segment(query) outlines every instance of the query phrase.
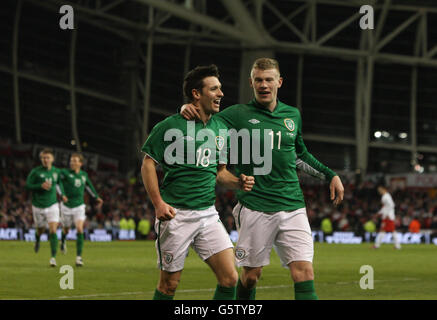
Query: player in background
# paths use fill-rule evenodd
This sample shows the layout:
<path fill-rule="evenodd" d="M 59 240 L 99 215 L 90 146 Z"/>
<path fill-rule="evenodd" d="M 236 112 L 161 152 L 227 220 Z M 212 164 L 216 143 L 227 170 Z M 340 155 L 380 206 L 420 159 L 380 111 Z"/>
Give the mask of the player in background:
<path fill-rule="evenodd" d="M 60 169 L 53 166 L 54 156 L 52 149 L 45 148 L 39 153 L 41 165 L 31 170 L 26 181 L 26 188 L 32 191 L 32 209 L 36 230 L 35 236 L 36 238 L 34 249 L 36 253 L 40 250 L 40 236 L 43 234 L 48 222 L 49 230 L 49 237 L 51 252 L 50 266 L 56 266 L 56 257 L 58 242 L 56 231 L 59 223 L 59 205 L 57 201 L 57 190 L 62 196 L 63 202 L 67 202 L 68 198 L 66 197 L 60 176 Z"/>
<path fill-rule="evenodd" d="M 256 183 L 251 193 L 237 192 L 238 203 L 234 208 L 233 213 L 239 234 L 235 254 L 238 268 L 243 266 L 237 288 L 237 299 L 255 299 L 256 285 L 261 275 L 262 268 L 270 263 L 270 253 L 274 244 L 283 266 L 289 268 L 293 280 L 296 299 L 318 299 L 314 286 L 314 275 L 312 263 L 314 251 L 311 231 L 306 212 L 304 199 L 296 171 L 296 163 L 299 158 L 303 167 L 315 172 L 330 183 L 331 199 L 336 206 L 343 200 L 344 188 L 337 174 L 314 158 L 307 150 L 302 137 L 302 120 L 299 110 L 282 102 L 277 99 L 278 90 L 282 85 L 283 79 L 280 75 L 279 64 L 275 59 L 261 58 L 254 62 L 249 79 L 255 98 L 248 103 L 230 106 L 214 116 L 224 121 L 229 129 L 233 128 L 237 130 L 246 129 L 251 133 L 254 129 L 267 130 L 270 134 L 265 138 L 261 133 L 261 144 L 272 142 L 272 166 L 270 174 L 255 175 Z M 255 167 L 255 163 L 243 164 L 240 159 L 236 167 L 236 174 L 252 175 Z M 187 119 L 192 119 L 197 113 L 194 105 L 185 105 L 181 112 Z"/>
<path fill-rule="evenodd" d="M 393 237 L 395 249 L 401 249 L 400 239 L 395 229 L 395 205 L 392 197 L 385 186 L 380 185 L 377 189 L 378 193 L 382 196 L 381 199 L 382 207 L 377 214 L 381 216 L 382 220 L 380 230 L 375 240 L 374 248 L 376 249 L 380 247 L 382 241 L 385 236 L 386 232 L 391 232 Z"/>
<path fill-rule="evenodd" d="M 218 282 L 213 298 L 215 300 L 234 300 L 238 275 L 235 266 L 233 254 L 233 246 L 214 205 L 216 200 L 215 189 L 216 183 L 231 189 L 239 189 L 243 192 L 250 191 L 255 183 L 253 177 L 242 174 L 238 178 L 226 170 L 226 156 L 222 156 L 226 151 L 226 137 L 221 134 L 227 132 L 227 128 L 220 120 L 210 117 L 219 111 L 220 101 L 223 96 L 217 66 L 212 65 L 194 68 L 185 76 L 183 88 L 185 97 L 199 108 L 200 120 L 188 122 L 179 114 L 168 117 L 153 128 L 141 150 L 146 153 L 141 170 L 144 186 L 155 208 L 156 217 L 155 226 L 157 233 L 156 247 L 160 272 L 160 278 L 153 299 L 158 300 L 169 300 L 173 298 L 181 277 L 190 244 L 201 259 L 207 263 L 215 274 Z M 178 143 L 183 147 L 177 162 L 168 161 L 173 152 L 168 146 Z M 165 174 L 161 189 L 159 189 L 156 168 L 157 163 L 161 165 Z M 180 130 L 179 137 L 173 141 L 163 140 L 171 130 Z"/>
<path fill-rule="evenodd" d="M 84 241 L 83 226 L 86 218 L 85 211 L 86 207 L 84 201 L 84 191 L 87 190 L 91 196 L 95 198 L 97 202 L 97 208 L 101 208 L 103 201 L 98 195 L 86 172 L 81 170 L 84 160 L 83 154 L 78 153 L 73 153 L 70 158 L 70 169 L 62 169 L 60 177 L 63 184 L 68 201 L 61 204 L 61 220 L 63 227 L 61 242 L 61 251 L 65 254 L 67 250 L 66 239 L 69 229 L 74 224 L 77 232 L 76 247 L 76 266 L 83 266 L 82 253 Z"/>

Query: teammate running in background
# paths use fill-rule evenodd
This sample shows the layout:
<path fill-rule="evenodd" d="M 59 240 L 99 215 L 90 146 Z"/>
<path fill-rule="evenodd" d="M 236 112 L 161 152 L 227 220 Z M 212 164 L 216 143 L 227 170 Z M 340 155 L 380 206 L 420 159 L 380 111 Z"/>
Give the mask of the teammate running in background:
<path fill-rule="evenodd" d="M 394 243 L 395 249 L 401 249 L 400 240 L 397 233 L 395 229 L 395 205 L 393 200 L 391 196 L 386 187 L 380 185 L 377 189 L 378 193 L 383 197 L 381 199 L 382 207 L 377 214 L 381 215 L 382 221 L 380 231 L 375 239 L 375 243 L 373 247 L 375 249 L 379 248 L 382 241 L 385 236 L 386 232 L 391 232 L 393 236 Z"/>
<path fill-rule="evenodd" d="M 56 266 L 56 257 L 58 242 L 56 231 L 59 221 L 59 205 L 57 201 L 57 186 L 59 186 L 58 192 L 62 195 L 63 202 L 67 202 L 68 198 L 66 197 L 62 183 L 60 179 L 60 169 L 53 166 L 54 156 L 52 149 L 43 149 L 40 153 L 40 158 L 42 165 L 32 169 L 27 178 L 26 183 L 26 188 L 32 191 L 32 207 L 33 217 L 36 229 L 36 239 L 34 249 L 36 253 L 40 250 L 40 237 L 45 231 L 47 223 L 49 227 L 49 237 L 51 252 L 50 266 Z"/>
<path fill-rule="evenodd" d="M 314 276 L 312 263 L 314 251 L 311 231 L 306 212 L 305 203 L 296 170 L 298 157 L 303 167 L 315 172 L 330 184 L 331 199 L 336 206 L 343 200 L 344 188 L 337 174 L 314 158 L 307 150 L 302 137 L 302 120 L 299 110 L 282 102 L 277 99 L 278 90 L 282 85 L 283 79 L 280 75 L 279 64 L 275 59 L 261 58 L 254 62 L 249 79 L 255 96 L 252 101 L 228 107 L 214 116 L 224 121 L 229 129 L 247 130 L 251 135 L 249 145 L 260 140 L 262 145 L 269 143 L 272 149 L 272 165 L 270 173 L 255 175 L 253 171 L 258 167 L 253 161 L 249 164 L 244 164 L 240 157 L 236 166 L 236 174 L 254 175 L 256 182 L 252 192 L 248 193 L 237 192 L 238 203 L 234 208 L 233 213 L 239 234 L 235 254 L 238 267 L 243 267 L 237 289 L 237 299 L 255 299 L 256 285 L 261 276 L 262 268 L 270 263 L 270 253 L 274 244 L 283 266 L 289 268 L 293 280 L 296 299 L 318 299 L 314 286 Z M 181 113 L 188 119 L 193 119 L 197 113 L 194 105 L 185 105 Z M 252 134 L 261 130 L 268 133 L 255 138 Z"/>
<path fill-rule="evenodd" d="M 169 300 L 173 298 L 181 277 L 190 244 L 201 259 L 207 263 L 215 274 L 218 281 L 213 300 L 231 300 L 235 299 L 238 274 L 235 268 L 232 243 L 221 221 L 214 205 L 216 198 L 215 190 L 216 182 L 229 189 L 239 189 L 243 192 L 251 190 L 254 183 L 253 177 L 242 174 L 238 178 L 226 170 L 226 150 L 227 128 L 220 120 L 211 116 L 219 111 L 220 101 L 223 95 L 216 65 L 193 68 L 184 79 L 184 94 L 188 100 L 199 108 L 200 120 L 188 122 L 179 114 L 168 117 L 153 128 L 142 149 L 146 154 L 141 169 L 144 185 L 155 208 L 156 217 L 155 226 L 157 233 L 156 247 L 160 272 L 160 278 L 153 299 L 158 300 Z M 159 189 L 156 168 L 157 163 L 162 166 L 164 174 L 161 190 Z M 176 161 L 171 160 L 175 153 Z M 181 148 L 175 150 L 178 144 Z"/>
<path fill-rule="evenodd" d="M 83 155 L 78 153 L 73 153 L 70 158 L 70 169 L 62 169 L 60 177 L 64 187 L 68 202 L 61 204 L 61 219 L 63 227 L 61 242 L 61 251 L 65 254 L 67 250 L 66 239 L 69 229 L 74 224 L 76 227 L 77 234 L 76 245 L 76 266 L 83 266 L 82 253 L 84 240 L 83 225 L 86 218 L 85 211 L 84 194 L 85 188 L 96 199 L 98 209 L 103 204 L 103 200 L 98 195 L 92 183 L 89 178 L 87 173 L 81 170 L 84 160 Z"/>

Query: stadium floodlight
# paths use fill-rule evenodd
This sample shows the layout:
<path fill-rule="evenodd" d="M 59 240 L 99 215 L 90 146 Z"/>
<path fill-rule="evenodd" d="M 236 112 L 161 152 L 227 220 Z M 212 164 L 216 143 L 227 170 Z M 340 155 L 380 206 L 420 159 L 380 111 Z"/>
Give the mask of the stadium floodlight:
<path fill-rule="evenodd" d="M 375 138 L 380 138 L 381 136 L 381 131 L 375 131 L 374 134 Z"/>
<path fill-rule="evenodd" d="M 390 137 L 390 133 L 386 131 L 382 131 L 382 136 L 386 138 Z"/>
<path fill-rule="evenodd" d="M 417 164 L 414 166 L 414 170 L 419 173 L 423 173 L 424 171 L 424 167 L 419 164 Z"/>
<path fill-rule="evenodd" d="M 399 138 L 402 139 L 406 139 L 408 136 L 408 134 L 404 132 L 402 132 L 398 134 Z"/>

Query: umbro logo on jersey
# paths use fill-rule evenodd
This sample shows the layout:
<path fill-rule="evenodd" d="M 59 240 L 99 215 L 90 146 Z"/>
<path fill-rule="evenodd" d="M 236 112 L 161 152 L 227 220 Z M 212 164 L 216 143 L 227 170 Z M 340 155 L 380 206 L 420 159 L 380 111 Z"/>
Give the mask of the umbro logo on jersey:
<path fill-rule="evenodd" d="M 68 176 L 71 178 L 73 178 L 73 175 L 71 174 Z"/>
<path fill-rule="evenodd" d="M 249 120 L 247 121 L 253 124 L 257 124 L 261 122 L 260 121 L 256 119 L 250 119 L 252 120 Z"/>

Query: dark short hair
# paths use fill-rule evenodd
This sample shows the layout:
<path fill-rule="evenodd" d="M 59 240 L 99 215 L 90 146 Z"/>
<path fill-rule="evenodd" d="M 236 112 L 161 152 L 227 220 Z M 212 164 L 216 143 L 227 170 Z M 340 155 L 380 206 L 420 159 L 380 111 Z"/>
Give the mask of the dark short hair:
<path fill-rule="evenodd" d="M 41 156 L 43 154 L 52 154 L 50 155 L 54 156 L 54 153 L 52 149 L 50 148 L 45 148 L 43 149 L 42 149 L 39 155 Z"/>
<path fill-rule="evenodd" d="M 203 79 L 211 76 L 219 78 L 219 74 L 217 66 L 214 64 L 207 66 L 198 66 L 192 70 L 187 73 L 184 79 L 183 86 L 183 90 L 184 96 L 188 102 L 193 102 L 194 98 L 192 94 L 192 90 L 195 89 L 201 91 L 204 86 Z"/>

